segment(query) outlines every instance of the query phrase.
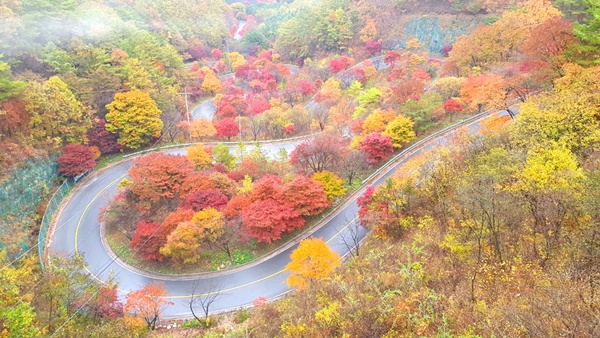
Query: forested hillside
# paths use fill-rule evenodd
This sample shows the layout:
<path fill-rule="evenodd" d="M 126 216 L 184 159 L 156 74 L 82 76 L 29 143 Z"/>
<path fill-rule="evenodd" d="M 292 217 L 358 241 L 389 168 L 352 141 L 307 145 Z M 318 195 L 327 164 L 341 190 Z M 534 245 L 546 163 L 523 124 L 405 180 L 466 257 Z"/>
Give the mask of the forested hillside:
<path fill-rule="evenodd" d="M 262 306 L 251 315 L 248 326 L 254 336 L 329 337 L 334 336 L 371 337 L 438 336 L 564 336 L 595 337 L 600 332 L 598 303 L 600 243 L 598 237 L 599 160 L 597 150 L 599 139 L 599 67 L 584 69 L 577 66 L 569 66 L 552 91 L 528 98 L 520 113 L 504 132 L 502 124 L 492 117 L 484 134 L 474 137 L 459 136 L 454 144 L 423 153 L 383 186 L 368 190 L 359 202 L 361 224 L 372 230 L 372 237 L 349 262 L 335 274 L 283 300 Z"/>
<path fill-rule="evenodd" d="M 332 0 L 260 1 L 237 2 L 217 0 L 7 0 L 0 4 L 0 337 L 68 337 L 187 336 L 244 337 L 561 336 L 594 337 L 600 335 L 599 285 L 600 157 L 600 5 L 594 0 Z M 123 155 L 159 146 L 185 144 L 187 156 L 156 153 L 136 158 L 115 199 L 102 208 L 110 245 L 136 267 L 175 274 L 228 268 L 259 258 L 314 225 L 360 187 L 362 180 L 414 142 L 475 113 L 504 109 L 510 113 L 486 119 L 484 131 L 476 135 L 458 134 L 454 142 L 421 154 L 380 187 L 372 187 L 358 200 L 360 225 L 371 232 L 355 253 L 338 268 L 337 257 L 311 240 L 291 258 L 321 264 L 318 273 L 302 264 L 290 265 L 291 285 L 300 289 L 275 302 L 256 298 L 252 309 L 191 321 L 175 332 L 153 331 L 168 301 L 166 291 L 155 283 L 125 295 L 114 280 L 99 282 L 86 271 L 85 257 L 52 257 L 51 269 L 41 270 L 37 253 L 40 223 L 50 199 L 61 183 L 123 159 Z M 296 149 L 270 156 L 258 145 L 249 150 L 241 143 L 307 136 Z M 224 142 L 241 142 L 233 152 Z"/>

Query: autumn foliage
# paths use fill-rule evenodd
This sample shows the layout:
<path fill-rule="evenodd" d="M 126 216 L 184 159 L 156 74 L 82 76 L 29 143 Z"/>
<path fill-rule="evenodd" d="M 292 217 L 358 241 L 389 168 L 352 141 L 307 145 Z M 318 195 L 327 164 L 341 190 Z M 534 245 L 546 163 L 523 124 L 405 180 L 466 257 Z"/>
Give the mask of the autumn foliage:
<path fill-rule="evenodd" d="M 258 297 L 249 321 L 225 331 L 268 337 L 391 337 L 404 336 L 517 337 L 598 337 L 598 227 L 600 223 L 599 116 L 600 11 L 597 0 L 450 0 L 296 1 L 177 1 L 58 1 L 2 1 L 0 81 L 0 181 L 6 193 L 0 206 L 6 209 L 18 202 L 18 215 L 0 216 L 0 337 L 56 336 L 140 337 L 156 325 L 168 294 L 155 285 L 129 294 L 124 314 L 115 284 L 95 285 L 80 256 L 66 264 L 54 256 L 52 269 L 37 270 L 35 259 L 21 255 L 31 241 L 35 219 L 46 205 L 37 201 L 53 179 L 29 174 L 22 162 L 43 160 L 57 155 L 61 174 L 73 177 L 93 167 L 97 156 L 189 141 L 240 140 L 269 140 L 298 136 L 307 138 L 290 153 L 241 144 L 194 145 L 185 156 L 151 154 L 135 158 L 128 178 L 120 181 L 117 195 L 102 218 L 112 243 L 131 250 L 122 259 L 146 259 L 144 266 L 161 272 L 165 266 L 184 273 L 226 268 L 252 260 L 307 222 L 315 223 L 330 205 L 352 190 L 395 151 L 452 123 L 458 112 L 463 119 L 488 109 L 490 117 L 453 136 L 453 145 L 421 152 L 377 188 L 371 187 L 357 200 L 360 222 L 371 233 L 365 242 L 353 237 L 355 218 L 335 223 L 343 229 L 331 243 L 367 246 L 336 271 L 339 259 L 322 242 L 302 241 L 288 266 L 289 285 L 299 288 L 277 303 Z M 212 94 L 216 118 L 187 120 L 186 111 Z M 224 334 L 223 325 L 211 330 L 211 320 L 194 334 L 216 336 Z M 239 41 L 232 41 L 240 20 L 247 20 Z M 26 186 L 38 191 L 33 197 L 13 193 Z M 79 14 L 96 18 L 101 24 L 75 20 Z M 249 312 L 242 312 L 234 322 L 242 322 Z"/>
<path fill-rule="evenodd" d="M 163 122 L 160 118 L 161 112 L 156 105 L 156 103 L 147 93 L 137 90 L 116 94 L 113 102 L 107 105 L 108 112 L 106 116 L 106 122 L 105 127 L 109 132 L 118 134 L 118 143 L 131 149 L 136 149 L 150 141 L 151 139 L 160 137 L 163 126 Z"/>
<path fill-rule="evenodd" d="M 468 76 L 461 89 L 461 98 L 473 109 L 477 109 L 478 112 L 481 112 L 483 107 L 496 108 L 502 106 L 507 95 L 506 92 L 506 84 L 504 79 L 498 74 L 480 74 Z"/>
<path fill-rule="evenodd" d="M 146 285 L 143 289 L 137 290 L 129 293 L 126 298 L 126 302 L 124 306 L 124 312 L 132 316 L 142 318 L 146 323 L 149 329 L 155 329 L 157 323 L 163 310 L 166 306 L 174 304 L 163 297 L 168 296 L 168 292 L 158 283 L 151 283 Z"/>
<path fill-rule="evenodd" d="M 281 238 L 282 234 L 293 230 L 302 227 L 305 222 L 300 213 L 294 209 L 294 205 L 288 202 L 279 201 L 271 199 L 265 200 L 258 200 L 249 205 L 248 208 L 241 213 L 242 221 L 247 230 L 249 235 L 261 242 L 270 243 Z"/>
<path fill-rule="evenodd" d="M 277 176 L 271 175 L 265 175 L 260 179 L 253 184 L 253 188 L 249 195 L 249 196 L 253 201 L 273 199 L 274 200 L 283 200 L 283 188 L 281 179 Z"/>
<path fill-rule="evenodd" d="M 290 154 L 290 162 L 298 169 L 307 173 L 311 172 L 315 173 L 324 170 L 331 169 L 337 165 L 346 152 L 346 141 L 340 137 L 329 134 L 321 134 L 316 136 L 311 141 L 306 141 L 297 146 Z"/>
<path fill-rule="evenodd" d="M 296 250 L 294 250 L 290 256 L 291 262 L 286 266 L 285 270 L 290 272 L 287 282 L 289 286 L 296 287 L 301 290 L 308 288 L 310 284 L 320 279 L 327 277 L 333 273 L 336 267 L 340 266 L 340 256 L 329 248 L 323 240 L 318 238 L 310 238 L 301 241 Z"/>
<path fill-rule="evenodd" d="M 164 261 L 164 256 L 159 253 L 160 248 L 165 244 L 168 233 L 165 232 L 166 228 L 159 223 L 149 223 L 142 220 L 137 226 L 130 243 L 130 248 L 136 252 L 147 260 Z"/>
<path fill-rule="evenodd" d="M 199 118 L 193 120 L 190 124 L 190 133 L 192 138 L 196 138 L 201 141 L 205 138 L 213 137 L 217 132 L 214 126 L 211 121 L 205 119 Z"/>
<path fill-rule="evenodd" d="M 388 157 L 393 151 L 393 147 L 392 140 L 387 136 L 383 136 L 379 133 L 371 133 L 366 136 L 363 140 L 359 142 L 358 147 L 359 149 L 368 155 L 367 161 L 371 164 L 375 164 L 384 159 Z"/>
<path fill-rule="evenodd" d="M 118 143 L 118 135 L 108 132 L 105 127 L 106 121 L 102 119 L 92 122 L 92 128 L 87 132 L 88 142 L 89 146 L 96 146 L 100 150 L 102 154 L 109 154 L 118 152 L 123 149 L 123 146 Z"/>
<path fill-rule="evenodd" d="M 238 135 L 240 131 L 236 122 L 233 118 L 227 118 L 218 122 L 216 126 L 217 135 L 220 137 L 225 137 L 229 140 L 233 137 Z"/>
<path fill-rule="evenodd" d="M 346 195 L 346 189 L 344 186 L 344 181 L 340 178 L 333 172 L 325 170 L 316 173 L 312 175 L 312 179 L 322 184 L 325 194 L 330 202 L 334 200 L 339 197 Z"/>
<path fill-rule="evenodd" d="M 76 144 L 68 144 L 65 148 L 62 155 L 56 160 L 59 165 L 59 172 L 64 175 L 70 177 L 79 175 L 91 169 L 95 168 L 96 164 L 91 148 L 87 146 Z"/>
<path fill-rule="evenodd" d="M 193 146 L 188 148 L 187 147 L 187 152 L 186 156 L 194 165 L 197 170 L 201 170 L 208 169 L 212 164 L 213 159 L 209 151 L 205 148 L 203 144 L 197 144 Z"/>
<path fill-rule="evenodd" d="M 158 152 L 152 152 L 135 160 L 129 174 L 132 179 L 133 183 L 130 190 L 142 200 L 147 200 L 155 202 L 162 198 L 174 198 L 182 192 L 182 188 L 188 178 L 192 176 L 194 171 L 193 165 L 189 162 L 185 156 L 179 155 L 169 155 Z"/>
<path fill-rule="evenodd" d="M 306 176 L 296 176 L 293 181 L 286 184 L 283 188 L 283 194 L 285 199 L 294 205 L 295 210 L 299 212 L 303 216 L 311 216 L 319 214 L 330 205 L 322 183 L 314 180 Z"/>
<path fill-rule="evenodd" d="M 182 205 L 182 209 L 190 209 L 195 211 L 199 211 L 206 208 L 215 208 L 213 209 L 221 210 L 225 208 L 228 202 L 228 198 L 220 190 L 214 189 L 208 190 L 198 190 L 194 192 L 187 197 Z"/>

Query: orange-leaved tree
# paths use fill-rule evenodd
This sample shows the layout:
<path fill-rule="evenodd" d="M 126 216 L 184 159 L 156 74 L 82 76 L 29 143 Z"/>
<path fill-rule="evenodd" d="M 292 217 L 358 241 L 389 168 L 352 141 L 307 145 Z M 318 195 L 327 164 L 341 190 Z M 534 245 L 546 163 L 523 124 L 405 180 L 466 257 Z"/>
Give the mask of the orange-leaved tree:
<path fill-rule="evenodd" d="M 179 223 L 173 232 L 167 238 L 166 244 L 160 249 L 160 253 L 165 256 L 172 258 L 174 261 L 188 264 L 197 262 L 201 256 L 201 247 L 206 242 L 215 242 L 224 232 L 223 228 L 225 224 L 222 213 L 213 208 L 206 208 L 195 213 L 190 221 Z"/>
<path fill-rule="evenodd" d="M 287 282 L 288 286 L 296 287 L 301 290 L 308 288 L 310 284 L 317 280 L 325 278 L 329 276 L 334 272 L 335 268 L 341 265 L 339 254 L 331 250 L 323 240 L 319 238 L 311 238 L 301 241 L 297 249 L 290 254 L 291 262 L 286 266 L 285 270 L 290 272 Z"/>
<path fill-rule="evenodd" d="M 200 118 L 196 119 L 190 123 L 190 133 L 192 138 L 197 138 L 201 141 L 206 137 L 211 137 L 216 134 L 216 130 L 214 126 L 211 121 L 204 119 Z"/>
<path fill-rule="evenodd" d="M 170 294 L 158 283 L 152 282 L 154 283 L 147 284 L 144 288 L 130 292 L 126 297 L 126 302 L 124 308 L 124 312 L 134 317 L 141 318 L 145 321 L 149 329 L 155 329 L 156 323 L 160 317 L 162 310 L 168 305 L 174 304 L 164 298 Z"/>
<path fill-rule="evenodd" d="M 330 205 L 322 183 L 314 180 L 306 176 L 298 175 L 290 182 L 285 184 L 283 192 L 285 198 L 289 202 L 293 204 L 295 209 L 303 216 L 312 216 L 320 213 Z"/>
<path fill-rule="evenodd" d="M 502 76 L 497 74 L 486 73 L 486 74 L 471 75 L 467 78 L 462 87 L 460 92 L 461 98 L 473 109 L 477 109 L 480 113 L 483 107 L 492 108 L 498 108 L 505 105 L 507 94 L 506 87 L 506 83 Z"/>
<path fill-rule="evenodd" d="M 167 237 L 167 242 L 160 250 L 160 254 L 170 258 L 175 262 L 188 264 L 191 263 L 196 263 L 200 258 L 200 249 L 203 239 L 201 236 L 201 231 L 197 225 L 190 221 L 179 223 L 175 230 Z"/>
<path fill-rule="evenodd" d="M 130 190 L 139 197 L 142 201 L 147 200 L 156 202 L 162 198 L 173 198 L 179 195 L 186 180 L 194 175 L 194 168 L 191 162 L 183 155 L 169 155 L 157 152 L 153 152 L 146 155 L 135 160 L 132 168 L 128 171 L 133 183 Z"/>

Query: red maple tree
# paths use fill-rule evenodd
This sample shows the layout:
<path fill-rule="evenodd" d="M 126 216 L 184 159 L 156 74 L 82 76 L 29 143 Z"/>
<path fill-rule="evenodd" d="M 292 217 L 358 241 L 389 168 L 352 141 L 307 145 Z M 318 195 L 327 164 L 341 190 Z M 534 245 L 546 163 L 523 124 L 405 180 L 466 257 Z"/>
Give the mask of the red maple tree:
<path fill-rule="evenodd" d="M 401 54 L 399 52 L 395 51 L 390 51 L 386 53 L 384 57 L 384 63 L 389 66 L 392 67 L 394 66 L 397 61 L 401 58 Z"/>
<path fill-rule="evenodd" d="M 222 51 L 220 49 L 216 48 L 214 48 L 211 53 L 213 58 L 216 59 L 220 59 L 223 55 Z"/>
<path fill-rule="evenodd" d="M 231 104 L 229 102 L 224 100 L 219 105 L 216 115 L 219 119 L 223 119 L 232 118 L 236 117 L 238 114 L 237 109 Z"/>
<path fill-rule="evenodd" d="M 154 222 L 152 223 L 141 220 L 138 224 L 130 242 L 130 249 L 134 250 L 147 261 L 157 261 L 161 262 L 166 258 L 158 252 L 162 246 L 166 243 L 167 233 L 166 234 L 163 227 L 160 223 Z"/>
<path fill-rule="evenodd" d="M 246 81 L 250 81 L 252 78 L 252 76 L 255 71 L 255 69 L 252 64 L 247 63 L 247 64 L 242 65 L 238 66 L 238 67 L 235 72 L 235 77 Z"/>
<path fill-rule="evenodd" d="M 335 74 L 345 69 L 346 67 L 346 63 L 340 58 L 336 59 L 334 59 L 330 60 L 328 64 L 330 72 Z"/>
<path fill-rule="evenodd" d="M 452 99 L 448 99 L 443 105 L 445 112 L 450 116 L 451 120 L 454 113 L 463 111 L 463 107 L 462 103 L 456 100 Z"/>
<path fill-rule="evenodd" d="M 56 162 L 59 164 L 59 172 L 65 176 L 71 177 L 79 175 L 89 170 L 94 168 L 96 164 L 93 153 L 90 147 L 77 144 L 70 144 L 65 147 L 61 156 L 57 158 Z"/>
<path fill-rule="evenodd" d="M 226 137 L 230 141 L 231 137 L 236 136 L 239 134 L 239 130 L 238 125 L 233 118 L 228 118 L 221 120 L 217 123 L 216 128 L 218 137 Z"/>
<path fill-rule="evenodd" d="M 248 235 L 254 238 L 259 242 L 271 243 L 272 241 L 280 239 L 282 234 L 303 226 L 305 221 L 301 216 L 299 212 L 294 209 L 294 205 L 290 203 L 271 199 L 256 201 L 249 205 L 247 209 L 241 212 L 242 222 L 248 233 Z"/>
<path fill-rule="evenodd" d="M 365 49 L 370 55 L 374 55 L 379 53 L 381 52 L 382 48 L 381 42 L 375 41 L 367 41 L 365 45 Z"/>
<path fill-rule="evenodd" d="M 359 207 L 358 214 L 361 225 L 366 227 L 368 224 L 368 216 L 371 211 L 370 207 L 373 202 L 373 194 L 375 190 L 375 186 L 369 186 L 363 194 L 357 199 L 357 203 Z"/>
<path fill-rule="evenodd" d="M 90 296 L 89 292 L 84 292 L 79 299 L 71 303 L 71 311 L 76 311 L 81 308 L 90 318 L 98 319 L 105 318 L 115 319 L 123 316 L 123 304 L 118 299 L 117 287 L 114 285 L 106 284 L 100 288 L 97 294 Z"/>
<path fill-rule="evenodd" d="M 375 164 L 384 159 L 388 157 L 393 151 L 393 147 L 391 139 L 387 136 L 383 136 L 379 133 L 369 133 L 363 140 L 359 142 L 358 147 L 359 149 L 368 155 L 367 160 L 368 164 Z"/>
<path fill-rule="evenodd" d="M 299 212 L 303 216 L 312 216 L 320 213 L 327 208 L 330 204 L 323 188 L 323 184 L 303 175 L 298 175 L 290 182 L 283 187 L 284 191 L 283 192 L 285 199 L 293 205 L 295 210 Z"/>
<path fill-rule="evenodd" d="M 305 97 L 311 95 L 315 93 L 317 89 L 315 85 L 305 80 L 300 80 L 296 86 Z"/>
<path fill-rule="evenodd" d="M 227 204 L 228 198 L 220 190 L 214 189 L 208 190 L 200 190 L 188 195 L 181 207 L 184 209 L 190 209 L 196 212 L 206 208 L 213 208 L 219 210 L 223 210 Z"/>
<path fill-rule="evenodd" d="M 271 105 L 268 100 L 265 99 L 261 97 L 260 97 L 250 100 L 248 107 L 248 113 L 252 115 L 258 115 L 271 108 Z"/>

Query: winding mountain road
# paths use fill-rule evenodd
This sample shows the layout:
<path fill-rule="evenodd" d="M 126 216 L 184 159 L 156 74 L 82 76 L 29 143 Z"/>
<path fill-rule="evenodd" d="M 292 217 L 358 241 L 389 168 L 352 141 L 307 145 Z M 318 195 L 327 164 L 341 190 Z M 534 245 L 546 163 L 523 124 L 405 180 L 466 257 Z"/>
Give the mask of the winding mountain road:
<path fill-rule="evenodd" d="M 103 243 L 98 219 L 102 210 L 115 195 L 118 183 L 124 178 L 132 163 L 132 158 L 104 169 L 84 179 L 66 201 L 62 210 L 57 216 L 53 232 L 49 235 L 48 250 L 50 254 L 61 255 L 80 254 L 85 258 L 87 271 L 100 281 L 105 282 L 111 278 L 118 283 L 121 297 L 133 290 L 140 289 L 148 283 L 158 280 L 163 283 L 173 304 L 164 311 L 164 318 L 186 318 L 191 316 L 187 302 L 195 285 L 197 293 L 214 292 L 217 285 L 221 290 L 220 296 L 211 307 L 211 312 L 218 312 L 250 305 L 257 297 L 276 298 L 290 291 L 285 282 L 288 276 L 283 270 L 289 260 L 290 253 L 297 247 L 297 242 L 292 243 L 267 257 L 232 270 L 193 276 L 177 277 L 150 274 L 128 267 L 110 253 Z M 408 148 L 380 170 L 376 176 L 366 181 L 362 188 L 345 203 L 324 219 L 314 232 L 305 233 L 304 237 L 312 236 L 321 238 L 327 242 L 333 250 L 342 255 L 348 254 L 349 249 L 342 237 L 348 236 L 349 226 L 357 218 L 357 209 L 356 198 L 361 195 L 368 185 L 379 185 L 395 172 L 408 160 L 425 150 L 447 142 L 458 129 L 465 128 L 472 134 L 481 128 L 480 121 L 495 114 L 485 112 L 430 136 Z M 275 154 L 281 147 L 289 151 L 301 141 L 296 141 L 262 146 L 268 153 Z M 361 239 L 367 234 L 359 227 Z M 169 152 L 181 152 L 184 150 L 173 150 Z M 507 115 L 503 110 L 499 115 Z"/>
<path fill-rule="evenodd" d="M 197 106 L 192 110 L 190 114 L 193 119 L 198 119 L 200 118 L 209 120 L 213 120 L 217 109 L 218 108 L 213 105 L 214 99 L 208 99 Z M 299 73 L 299 67 L 294 65 L 286 64 L 289 67 L 291 75 L 295 75 Z M 235 78 L 235 73 L 230 73 L 219 76 L 220 79 L 230 78 L 231 77 Z"/>

